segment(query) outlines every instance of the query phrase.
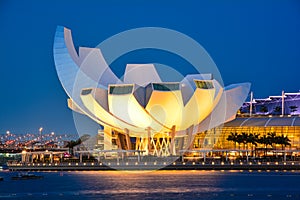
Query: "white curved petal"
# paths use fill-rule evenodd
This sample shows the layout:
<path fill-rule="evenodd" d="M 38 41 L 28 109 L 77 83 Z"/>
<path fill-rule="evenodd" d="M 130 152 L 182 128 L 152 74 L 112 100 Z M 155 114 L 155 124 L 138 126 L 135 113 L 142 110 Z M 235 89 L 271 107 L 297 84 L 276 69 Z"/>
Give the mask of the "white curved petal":
<path fill-rule="evenodd" d="M 80 47 L 79 49 L 79 53 L 80 69 L 89 77 L 104 88 L 108 88 L 108 84 L 113 84 L 122 83 L 118 78 L 112 71 L 107 64 L 104 58 L 100 49 L 96 48 L 92 48 Z"/>
<path fill-rule="evenodd" d="M 183 121 L 181 127 L 181 129 L 185 130 L 186 129 L 192 125 L 196 125 L 202 122 L 212 111 L 218 103 L 221 97 L 223 90 L 223 89 L 220 85 L 216 80 L 206 80 L 206 82 L 212 83 L 213 88 L 209 88 L 205 89 L 201 88 L 196 88 L 193 95 L 185 106 L 184 108 L 183 117 Z M 196 81 L 196 82 L 201 80 L 193 80 Z"/>
<path fill-rule="evenodd" d="M 136 84 L 144 87 L 153 82 L 161 82 L 161 80 L 153 64 L 127 64 L 124 76 L 124 83 L 127 84 Z"/>
<path fill-rule="evenodd" d="M 106 123 L 113 127 L 117 127 L 122 130 L 127 129 L 134 132 L 138 133 L 145 132 L 144 128 L 140 128 L 137 126 L 126 122 L 121 119 L 120 119 L 118 115 L 114 115 L 108 112 L 107 109 L 108 108 L 107 101 L 107 91 L 103 90 L 99 88 L 88 88 L 81 91 L 81 98 L 83 102 L 87 109 L 97 117 L 100 119 L 105 119 Z"/>
<path fill-rule="evenodd" d="M 79 62 L 79 58 L 75 50 L 72 42 L 71 31 L 61 26 L 58 26 L 55 35 L 53 51 L 54 55 L 54 59 L 57 73 L 61 83 L 68 96 L 72 99 L 73 104 L 76 104 L 76 108 L 80 110 L 80 112 L 85 114 L 98 123 L 105 125 L 107 125 L 103 119 L 97 119 L 94 114 L 88 111 L 83 104 L 80 98 L 80 93 L 82 88 L 93 87 L 97 86 L 97 83 L 86 76 L 86 74 L 81 71 L 77 64 Z"/>
<path fill-rule="evenodd" d="M 75 102 L 71 101 L 73 100 L 69 98 L 68 100 L 67 98 L 68 107 L 72 110 L 78 113 L 83 114 L 85 114 L 81 111 L 83 110 L 77 106 Z"/>
<path fill-rule="evenodd" d="M 241 83 L 239 84 L 233 84 L 226 87 L 221 97 L 219 102 L 216 106 L 215 108 L 209 116 L 199 124 L 198 128 L 198 132 L 202 132 L 211 129 L 220 125 L 224 123 L 230 119 L 234 119 L 236 114 L 238 110 L 246 99 L 250 90 L 251 83 Z"/>

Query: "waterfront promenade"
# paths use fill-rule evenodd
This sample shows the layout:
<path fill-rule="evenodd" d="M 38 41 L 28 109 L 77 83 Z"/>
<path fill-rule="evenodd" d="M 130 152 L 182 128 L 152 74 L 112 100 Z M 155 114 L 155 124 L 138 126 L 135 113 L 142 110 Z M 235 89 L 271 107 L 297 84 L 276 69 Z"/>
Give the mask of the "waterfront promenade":
<path fill-rule="evenodd" d="M 14 171 L 82 171 L 105 170 L 165 170 L 300 170 L 300 162 L 287 161 L 289 162 L 258 162 L 254 163 L 250 162 L 246 163 L 242 162 L 238 163 L 234 162 L 228 163 L 221 162 L 217 163 L 211 162 L 207 163 L 201 162 L 175 162 L 171 163 L 149 162 L 131 163 L 133 162 L 119 163 L 86 162 L 80 163 L 76 162 L 62 163 L 8 163 L 9 170 Z"/>

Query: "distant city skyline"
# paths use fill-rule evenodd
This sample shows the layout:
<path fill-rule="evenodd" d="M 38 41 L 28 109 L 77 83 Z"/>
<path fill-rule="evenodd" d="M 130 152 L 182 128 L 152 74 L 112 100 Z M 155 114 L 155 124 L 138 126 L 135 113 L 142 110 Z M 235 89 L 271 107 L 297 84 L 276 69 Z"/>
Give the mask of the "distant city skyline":
<path fill-rule="evenodd" d="M 98 43 L 119 32 L 134 28 L 151 26 L 169 28 L 186 34 L 202 45 L 214 60 L 220 71 L 225 85 L 237 82 L 252 82 L 251 90 L 254 94 L 254 98 L 265 98 L 271 95 L 280 95 L 282 90 L 289 92 L 299 92 L 300 40 L 300 3 L 296 1 L 225 1 L 200 2 L 194 1 L 180 3 L 175 1 L 156 2 L 146 1 L 134 1 L 124 2 L 120 0 L 106 1 L 65 2 L 55 1 L 30 1 L 22 2 L 5 0 L 0 2 L 0 24 L 2 28 L 0 32 L 1 50 L 0 48 L 1 70 L 0 88 L 2 93 L 0 100 L 0 134 L 5 134 L 7 130 L 13 133 L 38 133 L 40 127 L 44 128 L 45 133 L 76 133 L 71 110 L 67 108 L 66 96 L 57 77 L 53 60 L 53 42 L 56 26 L 62 25 L 72 29 L 73 40 L 76 46 L 95 47 Z M 123 75 L 126 63 L 152 63 L 161 61 L 182 71 L 189 71 L 185 61 L 161 52 L 149 52 L 133 52 L 123 56 L 111 65 L 118 76 Z M 98 128 L 94 123 L 90 122 L 92 127 Z"/>

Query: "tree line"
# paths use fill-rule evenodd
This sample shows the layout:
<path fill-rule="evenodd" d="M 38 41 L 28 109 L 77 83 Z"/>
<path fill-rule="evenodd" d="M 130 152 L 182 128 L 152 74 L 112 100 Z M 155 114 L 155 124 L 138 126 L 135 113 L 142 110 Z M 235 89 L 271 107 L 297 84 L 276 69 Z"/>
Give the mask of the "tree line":
<path fill-rule="evenodd" d="M 254 133 L 249 133 L 243 132 L 239 134 L 235 132 L 231 132 L 229 136 L 227 137 L 227 141 L 230 141 L 234 143 L 234 147 L 236 150 L 236 144 L 238 144 L 240 150 L 241 143 L 244 147 L 244 149 L 248 149 L 249 144 L 250 144 L 253 151 L 253 147 L 257 147 L 258 144 L 262 144 L 266 150 L 270 145 L 273 149 L 277 144 L 281 145 L 282 149 L 282 150 L 287 146 L 291 146 L 291 140 L 286 136 L 282 134 L 277 136 L 275 132 L 271 132 L 261 136 L 260 134 Z"/>

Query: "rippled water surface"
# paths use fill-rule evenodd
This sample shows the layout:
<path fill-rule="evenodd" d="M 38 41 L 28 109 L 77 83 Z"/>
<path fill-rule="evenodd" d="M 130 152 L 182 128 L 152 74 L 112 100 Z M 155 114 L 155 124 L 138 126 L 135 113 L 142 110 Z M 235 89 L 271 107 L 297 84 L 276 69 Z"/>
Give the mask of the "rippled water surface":
<path fill-rule="evenodd" d="M 163 171 L 141 172 L 107 171 L 64 172 L 36 172 L 36 174 L 44 175 L 44 179 L 38 180 L 13 180 L 9 179 L 17 172 L 6 172 L 0 172 L 0 176 L 4 177 L 4 181 L 0 181 L 0 199 L 108 199 L 106 198 L 115 199 L 300 199 L 300 172 L 259 172 L 255 171 L 251 172 L 246 171 L 242 172 L 238 171 Z"/>

